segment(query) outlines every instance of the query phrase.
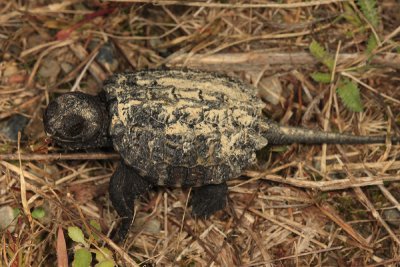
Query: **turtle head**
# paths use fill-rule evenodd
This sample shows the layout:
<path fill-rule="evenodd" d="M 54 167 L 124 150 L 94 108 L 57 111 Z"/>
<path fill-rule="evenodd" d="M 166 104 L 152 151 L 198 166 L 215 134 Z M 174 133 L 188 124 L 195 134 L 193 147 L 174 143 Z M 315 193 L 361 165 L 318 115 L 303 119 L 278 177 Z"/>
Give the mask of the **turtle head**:
<path fill-rule="evenodd" d="M 78 149 L 110 146 L 111 142 L 108 134 L 109 116 L 107 112 L 105 103 L 101 97 L 88 95 L 80 92 L 71 92 L 63 95 L 50 102 L 44 113 L 43 119 L 45 132 L 59 145 L 69 149 Z"/>

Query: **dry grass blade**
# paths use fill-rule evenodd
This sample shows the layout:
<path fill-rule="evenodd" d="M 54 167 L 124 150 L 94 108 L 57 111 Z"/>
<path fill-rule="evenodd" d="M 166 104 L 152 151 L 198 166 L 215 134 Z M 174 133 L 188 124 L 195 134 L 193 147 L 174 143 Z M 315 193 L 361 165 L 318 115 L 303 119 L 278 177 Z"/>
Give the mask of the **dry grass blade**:
<path fill-rule="evenodd" d="M 120 155 L 116 153 L 74 153 L 70 154 L 64 153 L 53 153 L 51 154 L 0 154 L 0 160 L 16 160 L 20 159 L 24 161 L 55 161 L 76 160 L 115 160 L 120 158 Z"/>
<path fill-rule="evenodd" d="M 25 214 L 27 217 L 30 224 L 33 222 L 32 217 L 29 206 L 28 207 L 27 196 L 27 184 L 25 180 L 25 178 L 22 167 L 22 162 L 20 156 L 20 143 L 21 135 L 19 131 L 18 136 L 18 147 L 17 147 L 19 158 L 19 165 L 20 189 L 22 206 Z"/>
<path fill-rule="evenodd" d="M 355 180 L 348 179 L 344 179 L 327 181 L 310 181 L 303 178 L 305 177 L 295 177 L 297 178 L 289 177 L 282 177 L 275 175 L 263 175 L 257 172 L 246 172 L 248 176 L 253 177 L 259 177 L 256 179 L 264 179 L 270 181 L 286 184 L 297 187 L 303 188 L 316 189 L 321 191 L 325 191 L 339 190 L 351 188 L 356 187 L 361 187 L 375 185 L 380 185 L 385 182 L 396 181 L 400 181 L 400 175 L 388 176 L 364 177 L 359 177 Z"/>
<path fill-rule="evenodd" d="M 375 162 L 355 163 L 347 163 L 346 166 L 347 169 L 353 171 L 361 171 L 365 169 L 374 169 L 397 170 L 400 166 L 400 161 L 389 161 L 381 162 L 383 161 L 379 162 Z M 346 170 L 343 164 L 332 164 L 328 166 L 327 170 L 328 174 L 330 172 L 341 172 L 346 171 Z"/>
<path fill-rule="evenodd" d="M 328 205 L 323 204 L 319 207 L 321 212 L 331 219 L 336 223 L 346 232 L 364 247 L 368 248 L 372 248 L 371 247 L 366 239 L 364 238 L 348 224 L 337 214 L 333 208 Z"/>

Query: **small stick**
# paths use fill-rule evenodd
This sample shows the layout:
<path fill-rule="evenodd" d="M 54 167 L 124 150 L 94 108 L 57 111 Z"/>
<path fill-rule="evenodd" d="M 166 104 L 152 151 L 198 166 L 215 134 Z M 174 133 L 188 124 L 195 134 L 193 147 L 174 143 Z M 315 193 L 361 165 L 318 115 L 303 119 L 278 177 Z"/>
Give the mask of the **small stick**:
<path fill-rule="evenodd" d="M 23 161 L 46 161 L 69 160 L 110 160 L 119 159 L 120 155 L 116 153 L 73 153 L 65 154 L 61 153 L 43 154 L 37 154 L 31 153 L 33 154 L 21 154 L 20 159 Z M 17 154 L 0 154 L 0 160 L 19 160 L 19 155 Z"/>
<path fill-rule="evenodd" d="M 380 185 L 386 182 L 391 182 L 400 181 L 400 175 L 385 175 L 370 177 L 361 177 L 357 178 L 354 182 L 347 178 L 338 180 L 324 181 L 311 181 L 298 178 L 294 178 L 288 177 L 284 178 L 280 176 L 266 173 L 265 174 L 255 171 L 246 171 L 245 175 L 249 177 L 254 178 L 258 177 L 260 179 L 266 180 L 289 185 L 301 188 L 306 188 L 319 190 L 324 192 L 329 191 L 340 190 L 357 187 L 362 187 L 374 185 Z"/>
<path fill-rule="evenodd" d="M 222 53 L 207 55 L 209 54 L 197 54 L 193 55 L 185 54 L 180 54 L 179 56 L 171 57 L 167 63 L 168 66 L 179 66 L 184 65 L 187 67 L 210 70 L 220 70 L 223 63 L 223 70 L 239 71 L 248 70 L 257 71 L 267 65 L 272 69 L 277 67 L 281 67 L 285 65 L 294 66 L 308 66 L 317 64 L 318 62 L 310 53 L 304 52 L 296 52 L 292 53 L 286 52 L 245 52 L 241 53 Z M 400 55 L 396 53 L 383 53 L 371 59 L 371 64 L 389 67 L 396 69 L 400 69 Z M 337 64 L 339 65 L 362 59 L 363 54 L 355 53 L 343 53 L 337 55 Z"/>
<path fill-rule="evenodd" d="M 161 6 L 170 5 L 179 5 L 195 7 L 221 8 L 275 8 L 279 9 L 283 8 L 290 9 L 304 7 L 310 7 L 318 5 L 324 5 L 341 2 L 347 2 L 347 0 L 322 0 L 306 2 L 292 3 L 228 3 L 218 3 L 195 1 L 190 1 L 168 0 L 110 0 L 113 2 L 134 3 L 138 3 L 158 5 L 163 5 Z"/>

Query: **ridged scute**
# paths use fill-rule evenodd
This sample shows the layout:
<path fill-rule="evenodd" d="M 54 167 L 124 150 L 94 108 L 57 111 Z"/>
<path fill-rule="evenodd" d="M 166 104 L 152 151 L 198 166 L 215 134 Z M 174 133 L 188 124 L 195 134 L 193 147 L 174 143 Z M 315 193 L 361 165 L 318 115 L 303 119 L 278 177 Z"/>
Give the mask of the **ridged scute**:
<path fill-rule="evenodd" d="M 259 136 L 259 125 L 263 104 L 256 95 L 256 89 L 238 80 L 219 74 L 188 70 L 146 70 L 137 72 L 113 75 L 105 84 L 105 88 L 111 120 L 110 132 L 115 150 L 119 152 L 127 164 L 139 170 L 142 174 L 152 178 L 158 185 L 179 186 L 196 186 L 221 183 L 229 179 L 238 177 L 246 167 L 254 164 L 256 159 L 255 150 L 267 145 L 267 140 Z"/>

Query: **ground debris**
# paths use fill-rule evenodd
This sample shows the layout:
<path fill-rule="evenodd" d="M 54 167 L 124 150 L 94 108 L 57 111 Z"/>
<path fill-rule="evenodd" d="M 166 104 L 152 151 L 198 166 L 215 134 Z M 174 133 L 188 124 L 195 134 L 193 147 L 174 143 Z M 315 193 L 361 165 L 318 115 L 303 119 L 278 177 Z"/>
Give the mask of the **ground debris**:
<path fill-rule="evenodd" d="M 13 220 L 7 231 L 1 231 L 1 246 L 0 261 L 10 266 L 55 265 L 57 233 L 60 229 L 64 231 L 68 252 L 74 252 L 66 230 L 70 226 L 78 226 L 92 245 L 109 247 L 120 265 L 189 266 L 395 266 L 398 262 L 399 231 L 398 220 L 400 167 L 399 144 L 345 146 L 282 146 L 261 153 L 260 166 L 239 179 L 229 182 L 229 199 L 227 208 L 206 220 L 195 219 L 190 214 L 187 201 L 191 190 L 161 189 L 137 201 L 137 219 L 124 246 L 116 246 L 106 236 L 116 217 L 106 194 L 109 179 L 120 157 L 111 151 L 79 151 L 68 153 L 53 145 L 41 132 L 42 112 L 51 99 L 65 92 L 78 91 L 96 94 L 102 89 L 101 84 L 111 73 L 156 68 L 193 68 L 220 72 L 242 79 L 263 89 L 266 114 L 288 125 L 306 125 L 311 128 L 370 135 L 399 134 L 400 95 L 398 74 L 400 66 L 398 35 L 400 3 L 395 0 L 377 1 L 378 26 L 366 21 L 360 7 L 341 0 L 317 1 L 275 1 L 278 3 L 213 1 L 96 1 L 70 0 L 59 3 L 52 1 L 12 1 L 0 2 L 0 128 L 0 217 Z M 360 113 L 351 112 L 342 103 L 336 92 L 340 78 L 358 84 L 364 111 Z M 315 39 L 334 59 L 334 68 L 330 69 L 310 54 L 309 45 Z M 332 83 L 317 82 L 312 78 L 316 72 L 331 75 Z M 29 217 L 40 206 L 45 208 L 45 219 Z M 103 235 L 91 228 L 93 219 L 99 224 Z M 25 130 L 23 137 L 18 143 L 15 132 Z M 371 38 L 376 38 L 377 47 L 368 48 Z M 5 138 L 8 126 L 12 134 Z"/>

